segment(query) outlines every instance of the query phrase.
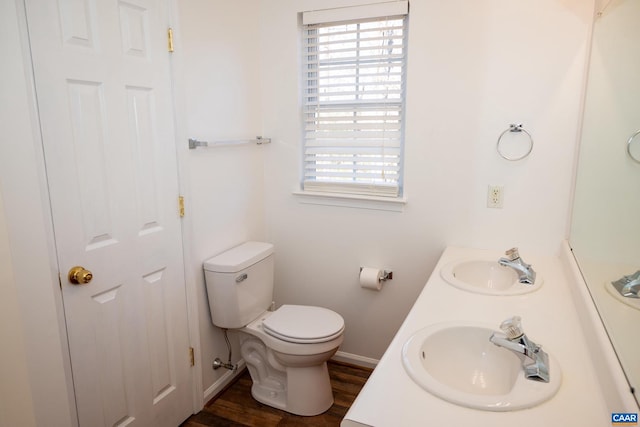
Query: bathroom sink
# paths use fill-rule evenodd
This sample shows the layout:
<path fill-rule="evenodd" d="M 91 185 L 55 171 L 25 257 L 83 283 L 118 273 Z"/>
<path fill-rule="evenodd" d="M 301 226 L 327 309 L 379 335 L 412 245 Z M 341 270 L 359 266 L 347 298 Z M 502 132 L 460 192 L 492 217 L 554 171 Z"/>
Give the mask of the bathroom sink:
<path fill-rule="evenodd" d="M 558 390 L 561 382 L 561 370 L 553 357 L 549 355 L 549 366 L 550 379 L 548 383 L 530 380 L 525 378 L 521 359 L 515 353 L 491 343 L 489 339 L 495 329 L 473 323 L 458 322 L 433 325 L 418 331 L 407 340 L 402 349 L 402 361 L 406 371 L 414 382 L 427 391 L 449 402 L 466 407 L 488 411 L 511 411 L 533 407 L 553 397 Z"/>
<path fill-rule="evenodd" d="M 459 260 L 445 265 L 441 270 L 441 275 L 444 280 L 451 285 L 463 290 L 476 293 L 494 295 L 518 295 L 536 291 L 542 285 L 543 280 L 539 272 L 533 285 L 519 283 L 519 278 L 518 274 L 514 269 L 500 265 L 497 260 L 483 259 L 469 259 L 467 260 Z"/>

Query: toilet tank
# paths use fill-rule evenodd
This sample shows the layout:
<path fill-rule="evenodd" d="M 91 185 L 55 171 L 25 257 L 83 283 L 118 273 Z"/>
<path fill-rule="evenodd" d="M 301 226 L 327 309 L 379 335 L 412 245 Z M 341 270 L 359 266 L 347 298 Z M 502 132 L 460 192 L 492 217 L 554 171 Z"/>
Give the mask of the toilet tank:
<path fill-rule="evenodd" d="M 209 259 L 204 262 L 205 278 L 209 303 L 213 324 L 222 328 L 240 328 L 245 326 L 270 307 L 273 299 L 274 269 L 274 249 L 272 244 L 252 241 L 244 243 Z"/>

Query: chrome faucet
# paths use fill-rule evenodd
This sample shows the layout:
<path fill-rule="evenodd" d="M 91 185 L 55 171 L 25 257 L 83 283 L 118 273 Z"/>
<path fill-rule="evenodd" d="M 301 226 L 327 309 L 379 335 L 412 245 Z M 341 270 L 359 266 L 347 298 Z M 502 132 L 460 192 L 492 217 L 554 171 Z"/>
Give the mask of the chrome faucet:
<path fill-rule="evenodd" d="M 490 341 L 494 344 L 509 350 L 517 354 L 522 360 L 525 378 L 534 381 L 549 382 L 550 378 L 549 369 L 549 361 L 547 353 L 544 352 L 541 347 L 527 337 L 524 332 L 521 326 L 521 318 L 518 316 L 514 316 L 501 323 L 500 327 L 504 334 L 495 331 L 490 337 Z"/>
<path fill-rule="evenodd" d="M 637 272 L 631 275 L 626 275 L 616 281 L 611 282 L 615 289 L 623 296 L 629 298 L 640 298 L 640 269 Z"/>
<path fill-rule="evenodd" d="M 519 282 L 525 284 L 533 285 L 535 282 L 536 274 L 531 265 L 524 262 L 520 256 L 517 248 L 511 248 L 505 252 L 506 258 L 500 258 L 498 262 L 500 265 L 512 268 L 519 274 Z"/>

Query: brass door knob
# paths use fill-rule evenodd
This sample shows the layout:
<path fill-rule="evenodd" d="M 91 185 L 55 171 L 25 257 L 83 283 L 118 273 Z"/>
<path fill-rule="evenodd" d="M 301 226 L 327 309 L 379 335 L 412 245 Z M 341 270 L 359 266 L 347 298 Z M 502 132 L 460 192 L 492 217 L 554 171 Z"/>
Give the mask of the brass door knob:
<path fill-rule="evenodd" d="M 69 280 L 72 284 L 77 285 L 87 284 L 92 280 L 93 276 L 92 272 L 88 270 L 81 266 L 75 266 L 69 270 L 68 277 Z"/>

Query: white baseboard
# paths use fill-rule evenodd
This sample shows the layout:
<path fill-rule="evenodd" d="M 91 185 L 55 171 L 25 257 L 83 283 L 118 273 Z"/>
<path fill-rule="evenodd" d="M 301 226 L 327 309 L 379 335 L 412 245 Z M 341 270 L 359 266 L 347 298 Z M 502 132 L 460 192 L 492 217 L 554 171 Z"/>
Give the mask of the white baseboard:
<path fill-rule="evenodd" d="M 240 374 L 245 366 L 245 361 L 241 359 L 237 363 L 237 369 L 234 371 L 228 371 L 225 373 L 209 387 L 204 391 L 204 398 L 203 400 L 205 404 L 212 398 L 219 393 L 233 380 Z"/>
<path fill-rule="evenodd" d="M 338 362 L 342 362 L 373 369 L 377 366 L 379 360 L 345 352 L 341 351 L 337 351 L 331 359 Z"/>

